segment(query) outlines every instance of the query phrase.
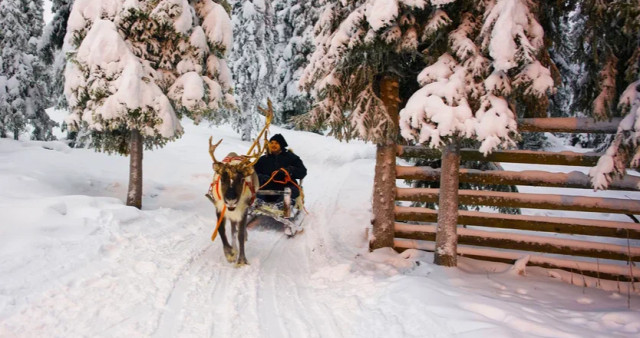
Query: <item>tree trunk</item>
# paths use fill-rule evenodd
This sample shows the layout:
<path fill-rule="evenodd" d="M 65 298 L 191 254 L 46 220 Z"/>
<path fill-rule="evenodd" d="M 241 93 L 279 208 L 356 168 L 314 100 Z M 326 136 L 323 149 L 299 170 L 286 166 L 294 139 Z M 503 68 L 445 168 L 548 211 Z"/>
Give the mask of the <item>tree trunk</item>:
<path fill-rule="evenodd" d="M 384 247 L 393 247 L 394 229 L 394 217 L 395 195 L 395 145 L 377 145 L 373 199 L 372 203 L 373 215 L 372 223 L 373 231 L 373 237 L 370 242 L 370 249 L 373 250 Z"/>
<path fill-rule="evenodd" d="M 250 116 L 248 115 L 243 115 L 241 118 L 241 127 L 240 125 L 241 133 L 241 140 L 246 141 L 251 141 L 252 139 L 252 128 L 253 130 L 252 120 Z"/>
<path fill-rule="evenodd" d="M 142 198 L 142 182 L 143 174 L 142 170 L 143 150 L 143 141 L 141 133 L 137 130 L 133 130 L 131 134 L 130 145 L 130 166 L 129 185 L 126 205 L 135 207 L 141 210 Z"/>
<path fill-rule="evenodd" d="M 399 97 L 399 87 L 397 79 L 389 77 L 385 77 L 381 80 L 380 87 L 380 96 L 390 117 L 394 120 L 396 126 L 385 143 L 377 145 L 373 198 L 372 204 L 373 214 L 372 224 L 373 230 L 373 237 L 370 242 L 370 249 L 372 250 L 384 247 L 393 247 L 394 235 L 394 214 L 396 183 L 395 185 L 396 146 L 394 141 L 397 133 L 397 128 Z"/>
<path fill-rule="evenodd" d="M 460 150 L 459 143 L 454 140 L 444 148 L 442 159 L 442 165 L 438 207 L 438 219 L 434 263 L 438 265 L 449 266 L 457 266 L 457 229 L 458 207 L 459 170 L 460 162 Z"/>

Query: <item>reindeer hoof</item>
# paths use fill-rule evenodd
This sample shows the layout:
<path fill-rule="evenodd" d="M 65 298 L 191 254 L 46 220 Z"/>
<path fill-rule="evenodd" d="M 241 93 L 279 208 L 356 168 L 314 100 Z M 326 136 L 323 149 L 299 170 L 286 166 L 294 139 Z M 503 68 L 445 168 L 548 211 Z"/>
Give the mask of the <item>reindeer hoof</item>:
<path fill-rule="evenodd" d="M 238 261 L 236 263 L 236 267 L 241 267 L 249 264 L 246 258 L 242 257 L 243 258 L 238 258 Z"/>
<path fill-rule="evenodd" d="M 231 248 L 224 248 L 224 253 L 226 258 L 229 263 L 236 261 L 237 257 L 237 251 L 234 249 L 230 247 Z"/>

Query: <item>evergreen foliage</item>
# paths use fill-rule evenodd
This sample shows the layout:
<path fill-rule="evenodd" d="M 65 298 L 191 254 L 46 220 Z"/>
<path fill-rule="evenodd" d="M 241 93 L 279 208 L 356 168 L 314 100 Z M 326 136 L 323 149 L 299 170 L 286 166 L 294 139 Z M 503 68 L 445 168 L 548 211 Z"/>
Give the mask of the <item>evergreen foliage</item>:
<path fill-rule="evenodd" d="M 231 46 L 231 29 L 229 17 L 223 6 L 210 0 L 200 1 L 192 5 L 188 1 L 166 0 L 121 4 L 117 1 L 76 0 L 70 15 L 66 39 L 73 48 L 65 72 L 65 92 L 70 108 L 70 115 L 67 119 L 72 129 L 90 137 L 90 146 L 100 151 L 128 154 L 131 132 L 137 129 L 142 135 L 145 147 L 162 146 L 168 141 L 180 137 L 183 131 L 178 120 L 184 115 L 198 122 L 204 119 L 214 119 L 219 110 L 233 107 L 235 103 L 232 94 L 230 74 L 224 59 Z"/>
<path fill-rule="evenodd" d="M 274 10 L 276 17 L 276 30 L 277 34 L 276 49 L 276 59 L 275 63 L 276 71 L 277 92 L 275 98 L 277 110 L 276 122 L 285 123 L 293 116 L 304 114 L 310 110 L 312 103 L 312 98 L 309 93 L 299 90 L 299 81 L 313 51 L 313 28 L 317 20 L 323 0 L 311 0 L 302 2 L 295 0 L 280 0 L 274 2 Z"/>
<path fill-rule="evenodd" d="M 382 143 L 389 138 L 393 138 L 394 122 L 388 115 L 377 93 L 379 79 L 385 75 L 392 75 L 399 78 L 402 90 L 411 91 L 415 86 L 415 76 L 423 62 L 419 44 L 419 34 L 421 27 L 429 12 L 424 1 L 401 1 L 397 2 L 373 1 L 335 1 L 326 1 L 314 30 L 315 38 L 315 49 L 300 81 L 306 90 L 311 91 L 315 98 L 315 103 L 311 111 L 295 119 L 297 126 L 309 129 L 316 129 L 328 126 L 331 134 L 342 140 L 357 138 L 378 143 Z"/>
<path fill-rule="evenodd" d="M 300 125 L 328 125 L 332 133 L 340 139 L 358 138 L 378 142 L 388 137 L 393 125 L 377 95 L 376 84 L 380 77 L 391 74 L 399 79 L 404 101 L 417 90 L 416 77 L 423 89 L 413 103 L 432 97 L 432 102 L 439 100 L 442 108 L 458 111 L 442 113 L 454 119 L 442 124 L 420 114 L 421 106 L 406 111 L 402 124 L 405 138 L 412 139 L 438 147 L 450 136 L 476 138 L 483 142 L 481 151 L 487 152 L 499 146 L 513 146 L 518 138 L 515 122 L 516 116 L 540 116 L 546 114 L 548 104 L 547 95 L 554 91 L 553 66 L 545 46 L 543 28 L 536 16 L 549 6 L 526 0 L 504 1 L 443 0 L 437 1 L 405 0 L 395 1 L 362 0 L 350 2 L 336 1 L 328 2 L 315 28 L 316 49 L 301 81 L 308 90 L 314 90 L 316 94 L 316 105 L 310 114 L 297 120 Z M 428 88 L 438 88 L 439 94 L 431 92 Z M 498 122 L 499 128 L 486 128 Z M 440 125 L 442 134 L 427 131 L 438 130 Z"/>
<path fill-rule="evenodd" d="M 513 147 L 520 138 L 517 132 L 516 117 L 545 117 L 548 106 L 548 95 L 554 92 L 554 68 L 547 50 L 539 13 L 546 11 L 545 5 L 524 0 L 510 1 L 455 1 L 434 10 L 427 24 L 426 36 L 431 46 L 429 56 L 438 60 L 424 69 L 417 78 L 423 87 L 413 95 L 401 113 L 401 126 L 403 137 L 438 148 L 453 138 L 468 138 L 480 141 L 480 151 L 486 154 L 499 147 Z"/>
<path fill-rule="evenodd" d="M 44 29 L 43 35 L 39 46 L 41 58 L 47 67 L 48 86 L 47 87 L 48 97 L 50 101 L 60 108 L 67 108 L 67 103 L 64 94 L 64 69 L 66 62 L 66 56 L 63 50 L 64 40 L 66 33 L 67 25 L 73 2 L 73 0 L 52 0 L 52 8 L 53 18 Z"/>
<path fill-rule="evenodd" d="M 3 0 L 0 5 L 0 137 L 7 137 L 8 133 L 12 133 L 14 139 L 18 139 L 21 133 L 27 130 L 29 125 L 33 127 L 32 139 L 47 140 L 54 139 L 52 128 L 56 125 L 45 112 L 47 105 L 45 89 L 44 68 L 37 55 L 37 42 L 42 33 L 43 21 L 43 5 L 42 0 Z"/>
<path fill-rule="evenodd" d="M 588 112 L 597 119 L 604 119 L 614 116 L 625 116 L 608 148 L 597 164 L 590 172 L 594 189 L 606 189 L 613 178 L 624 174 L 628 166 L 637 168 L 640 164 L 640 150 L 638 146 L 640 139 L 640 7 L 635 0 L 620 0 L 605 2 L 592 0 L 575 3 L 575 9 L 585 19 L 582 24 L 578 42 L 579 47 L 574 58 L 583 64 L 582 75 L 580 79 L 574 106 L 576 110 Z"/>
<path fill-rule="evenodd" d="M 230 67 L 235 81 L 235 95 L 240 113 L 235 115 L 232 120 L 234 127 L 240 131 L 243 140 L 248 141 L 258 129 L 258 105 L 264 105 L 268 98 L 275 97 L 276 89 L 274 85 L 276 77 L 275 72 L 275 25 L 273 9 L 271 0 L 231 1 L 234 26 L 234 41 L 233 50 L 230 57 Z"/>

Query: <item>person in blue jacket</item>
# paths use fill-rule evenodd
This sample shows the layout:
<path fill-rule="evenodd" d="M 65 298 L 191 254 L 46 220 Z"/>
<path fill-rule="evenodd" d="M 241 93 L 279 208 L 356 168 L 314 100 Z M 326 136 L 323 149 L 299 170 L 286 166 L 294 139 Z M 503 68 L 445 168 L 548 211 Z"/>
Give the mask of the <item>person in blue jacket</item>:
<path fill-rule="evenodd" d="M 261 190 L 284 190 L 285 186 L 291 188 L 292 196 L 292 202 L 300 195 L 299 186 L 299 180 L 303 179 L 307 174 L 307 170 L 302 161 L 297 155 L 287 149 L 288 144 L 281 134 L 275 134 L 269 140 L 267 154 L 261 156 L 255 165 L 254 168 L 259 178 Z M 276 202 L 282 199 L 282 196 L 258 195 L 258 197 L 267 202 Z"/>

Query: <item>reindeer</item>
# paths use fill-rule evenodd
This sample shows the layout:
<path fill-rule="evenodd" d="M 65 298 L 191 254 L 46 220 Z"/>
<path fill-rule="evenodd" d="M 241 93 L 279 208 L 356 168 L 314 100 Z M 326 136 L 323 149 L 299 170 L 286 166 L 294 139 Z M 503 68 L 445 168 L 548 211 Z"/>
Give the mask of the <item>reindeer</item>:
<path fill-rule="evenodd" d="M 222 138 L 214 145 L 210 136 L 209 141 L 209 152 L 213 162 L 214 176 L 208 196 L 215 206 L 218 223 L 212 237 L 212 242 L 219 231 L 223 245 L 223 249 L 226 259 L 231 263 L 235 261 L 237 266 L 249 264 L 245 256 L 244 245 L 247 238 L 247 221 L 249 208 L 255 200 L 256 194 L 259 188 L 259 179 L 253 167 L 266 148 L 267 142 L 266 131 L 270 124 L 273 114 L 271 101 L 268 99 L 268 110 L 258 107 L 266 116 L 266 123 L 246 155 L 239 155 L 234 152 L 229 153 L 221 162 L 214 157 L 215 148 L 222 142 Z M 232 246 L 227 239 L 225 228 L 226 219 L 230 222 L 232 233 L 231 239 Z M 260 141 L 260 137 L 265 137 L 261 146 Z M 238 245 L 236 247 L 236 237 Z"/>

